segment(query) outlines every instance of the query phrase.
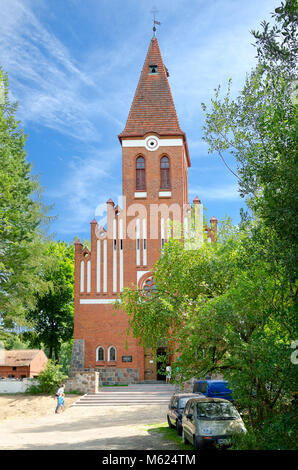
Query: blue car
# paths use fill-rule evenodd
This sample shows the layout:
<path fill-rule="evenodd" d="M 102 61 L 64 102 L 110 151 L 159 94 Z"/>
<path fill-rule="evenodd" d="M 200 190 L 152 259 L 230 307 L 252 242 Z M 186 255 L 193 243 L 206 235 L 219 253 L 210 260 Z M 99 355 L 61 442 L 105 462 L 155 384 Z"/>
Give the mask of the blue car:
<path fill-rule="evenodd" d="M 227 399 L 225 400 L 233 401 L 232 394 L 232 390 L 228 388 L 228 382 L 221 380 L 199 380 L 193 383 L 193 393 L 201 393 L 206 397 Z"/>

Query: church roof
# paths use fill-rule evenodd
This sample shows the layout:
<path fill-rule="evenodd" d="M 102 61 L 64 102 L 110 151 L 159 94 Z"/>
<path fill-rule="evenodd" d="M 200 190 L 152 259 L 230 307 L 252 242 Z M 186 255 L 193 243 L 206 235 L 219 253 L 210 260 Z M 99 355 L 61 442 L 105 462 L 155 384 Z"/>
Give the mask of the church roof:
<path fill-rule="evenodd" d="M 150 42 L 149 47 L 140 78 L 130 110 L 126 125 L 119 138 L 137 136 L 142 136 L 149 132 L 153 132 L 159 135 L 182 135 L 185 139 L 185 134 L 181 129 L 179 123 L 168 80 L 168 73 L 166 67 L 164 66 L 157 39 L 155 36 Z M 157 67 L 152 73 L 152 66 Z"/>

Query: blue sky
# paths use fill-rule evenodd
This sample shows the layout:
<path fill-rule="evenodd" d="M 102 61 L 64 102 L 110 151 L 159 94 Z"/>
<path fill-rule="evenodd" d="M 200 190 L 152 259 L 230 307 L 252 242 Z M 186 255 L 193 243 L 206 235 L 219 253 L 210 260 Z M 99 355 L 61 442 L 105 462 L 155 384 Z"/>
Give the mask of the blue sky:
<path fill-rule="evenodd" d="M 201 102 L 209 103 L 218 84 L 225 88 L 229 78 L 233 79 L 233 94 L 241 89 L 246 74 L 254 66 L 256 52 L 252 44 L 251 29 L 259 29 L 261 21 L 271 17 L 270 13 L 280 4 L 280 0 L 149 0 L 13 0 L 0 0 L 0 64 L 9 75 L 11 96 L 19 102 L 18 117 L 29 137 L 26 146 L 28 158 L 44 189 L 44 202 L 54 206 L 50 214 L 57 216 L 50 229 L 56 239 L 71 241 L 76 235 L 85 240 L 90 238 L 90 221 L 95 217 L 100 221 L 104 216 L 105 202 L 111 197 L 116 203 L 122 192 L 121 177 L 121 148 L 117 135 L 123 130 L 152 35 L 152 7 L 156 6 L 159 11 L 157 18 L 162 23 L 157 34 L 164 62 L 170 73 L 170 84 L 181 128 L 186 132 L 192 166 L 189 171 L 189 197 L 190 203 L 198 194 L 206 209 L 206 217 L 216 216 L 219 220 L 228 214 L 234 223 L 239 223 L 239 209 L 245 205 L 237 191 L 237 180 L 227 170 L 218 156 L 208 154 L 208 148 L 202 141 L 202 128 L 204 121 Z"/>

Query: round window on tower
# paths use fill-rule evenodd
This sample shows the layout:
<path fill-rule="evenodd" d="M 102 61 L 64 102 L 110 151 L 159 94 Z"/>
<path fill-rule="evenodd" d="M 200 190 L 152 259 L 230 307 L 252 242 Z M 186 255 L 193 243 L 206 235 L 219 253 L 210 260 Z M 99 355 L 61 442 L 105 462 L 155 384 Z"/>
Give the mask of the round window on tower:
<path fill-rule="evenodd" d="M 145 145 L 148 150 L 152 151 L 156 150 L 159 146 L 159 142 L 157 137 L 153 136 L 148 136 L 145 142 Z"/>
<path fill-rule="evenodd" d="M 151 277 L 146 279 L 143 285 L 143 290 L 146 297 L 150 297 L 157 291 L 157 287 L 155 284 L 154 279 L 151 275 Z"/>

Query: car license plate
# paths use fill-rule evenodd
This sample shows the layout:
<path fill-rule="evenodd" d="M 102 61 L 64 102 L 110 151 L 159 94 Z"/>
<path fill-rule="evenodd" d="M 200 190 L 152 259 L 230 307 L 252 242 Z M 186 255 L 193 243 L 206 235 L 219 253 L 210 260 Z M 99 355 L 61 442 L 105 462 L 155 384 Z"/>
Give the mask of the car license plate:
<path fill-rule="evenodd" d="M 228 439 L 218 439 L 217 442 L 219 445 L 226 445 L 230 443 L 230 440 Z"/>

